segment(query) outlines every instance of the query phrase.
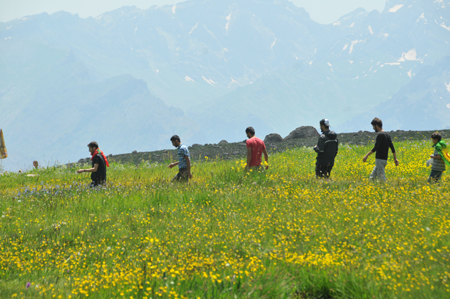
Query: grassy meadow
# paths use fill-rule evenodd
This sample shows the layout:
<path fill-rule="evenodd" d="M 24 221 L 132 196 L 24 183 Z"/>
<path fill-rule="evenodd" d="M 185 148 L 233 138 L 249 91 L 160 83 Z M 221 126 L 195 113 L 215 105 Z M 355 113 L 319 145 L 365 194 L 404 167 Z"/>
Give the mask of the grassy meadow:
<path fill-rule="evenodd" d="M 113 163 L 108 170 L 108 184 L 107 188 L 93 189 L 87 187 L 90 181 L 88 174 L 75 175 L 75 168 L 51 167 L 27 172 L 39 176 L 29 177 L 24 174 L 10 173 L 0 177 L 0 298 L 309 298 L 450 298 L 450 176 L 444 172 L 442 183 L 432 185 L 426 183 L 430 170 L 424 163 L 433 152 L 430 141 L 404 141 L 395 143 L 401 165 L 396 168 L 391 157 L 387 169 L 387 184 L 371 182 L 367 179 L 374 165 L 374 154 L 367 163 L 362 163 L 363 156 L 372 146 L 341 145 L 330 182 L 314 178 L 315 153 L 309 148 L 296 148 L 270 156 L 270 169 L 264 173 L 243 171 L 244 160 L 222 161 L 209 160 L 193 164 L 194 179 L 188 184 L 169 183 L 177 171 L 162 164 L 143 162 L 139 166 Z"/>

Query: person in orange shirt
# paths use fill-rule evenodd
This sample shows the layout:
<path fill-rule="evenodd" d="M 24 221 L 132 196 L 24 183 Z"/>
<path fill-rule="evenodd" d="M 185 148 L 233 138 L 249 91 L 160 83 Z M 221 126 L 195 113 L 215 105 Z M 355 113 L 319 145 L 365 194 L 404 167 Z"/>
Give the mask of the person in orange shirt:
<path fill-rule="evenodd" d="M 255 136 L 255 131 L 253 127 L 248 127 L 245 131 L 248 138 L 250 138 L 246 141 L 247 153 L 247 161 L 246 170 L 255 169 L 259 170 L 263 168 L 261 164 L 262 158 L 262 154 L 264 154 L 266 163 L 268 163 L 268 155 L 264 141 Z M 268 164 L 265 169 L 268 170 Z"/>

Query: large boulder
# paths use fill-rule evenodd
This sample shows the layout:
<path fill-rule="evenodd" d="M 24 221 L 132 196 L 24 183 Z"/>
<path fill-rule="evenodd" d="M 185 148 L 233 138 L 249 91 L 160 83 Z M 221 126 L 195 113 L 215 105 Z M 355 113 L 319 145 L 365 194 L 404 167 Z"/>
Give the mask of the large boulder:
<path fill-rule="evenodd" d="M 298 128 L 297 128 L 291 132 L 288 136 L 283 139 L 285 140 L 298 139 L 302 138 L 315 137 L 319 137 L 320 135 L 314 127 L 310 126 L 303 126 Z"/>
<path fill-rule="evenodd" d="M 228 144 L 229 143 L 225 140 L 222 140 L 217 144 L 222 145 Z"/>
<path fill-rule="evenodd" d="M 271 133 L 266 136 L 264 140 L 264 143 L 268 144 L 269 143 L 276 143 L 284 141 L 280 134 L 275 133 Z"/>

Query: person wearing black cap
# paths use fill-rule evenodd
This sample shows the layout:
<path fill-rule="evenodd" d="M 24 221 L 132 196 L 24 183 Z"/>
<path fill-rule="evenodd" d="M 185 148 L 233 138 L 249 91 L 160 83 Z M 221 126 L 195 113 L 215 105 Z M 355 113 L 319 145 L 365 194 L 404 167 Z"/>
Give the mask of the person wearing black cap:
<path fill-rule="evenodd" d="M 314 148 L 314 150 L 317 154 L 317 159 L 315 172 L 317 178 L 321 177 L 328 178 L 334 165 L 334 161 L 336 156 L 338 152 L 338 142 L 337 135 L 334 131 L 330 131 L 330 125 L 328 119 L 321 119 L 320 122 L 320 128 L 322 132 L 320 136 L 317 144 Z"/>

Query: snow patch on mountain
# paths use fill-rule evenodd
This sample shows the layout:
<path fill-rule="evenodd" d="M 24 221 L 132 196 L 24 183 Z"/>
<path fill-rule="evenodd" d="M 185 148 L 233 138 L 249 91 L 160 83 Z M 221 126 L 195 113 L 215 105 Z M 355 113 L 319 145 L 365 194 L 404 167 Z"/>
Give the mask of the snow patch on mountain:
<path fill-rule="evenodd" d="M 371 26 L 369 24 L 368 28 L 370 33 L 373 35 L 374 33 Z"/>
<path fill-rule="evenodd" d="M 212 79 L 208 79 L 203 76 L 202 77 L 204 80 L 205 81 L 209 84 L 213 86 L 215 86 L 216 82 L 215 83 Z"/>
<path fill-rule="evenodd" d="M 365 40 L 355 40 L 351 42 L 351 45 L 349 50 L 349 54 L 351 54 L 353 52 L 354 46 L 358 43 L 365 42 Z"/>
<path fill-rule="evenodd" d="M 230 24 L 231 18 L 232 13 L 230 11 L 230 13 L 226 18 L 227 22 L 225 26 L 226 32 L 228 32 Z"/>
<path fill-rule="evenodd" d="M 277 41 L 277 38 L 275 38 L 275 39 L 271 45 L 271 49 L 274 47 Z"/>
<path fill-rule="evenodd" d="M 218 41 L 216 37 L 212 31 L 210 30 L 209 29 L 206 25 L 203 25 L 204 29 L 217 41 Z"/>
<path fill-rule="evenodd" d="M 424 15 L 424 13 L 422 13 L 418 18 L 416 22 L 418 23 L 420 20 L 424 20 L 425 24 L 427 21 L 427 20 Z"/>
<path fill-rule="evenodd" d="M 172 6 L 172 13 L 175 14 L 176 12 L 176 8 L 177 8 L 176 4 Z"/>
<path fill-rule="evenodd" d="M 448 84 L 444 82 L 446 87 L 449 92 L 450 92 L 450 81 Z"/>
<path fill-rule="evenodd" d="M 399 62 L 403 62 L 407 60 L 410 61 L 414 61 L 419 60 L 421 59 L 417 58 L 417 53 L 415 49 L 413 49 L 405 53 L 402 53 L 402 57 L 397 61 Z"/>
<path fill-rule="evenodd" d="M 241 85 L 238 81 L 234 80 L 231 76 L 231 81 L 229 85 L 228 84 L 228 88 L 232 88 L 232 84 L 238 84 L 240 87 Z"/>
<path fill-rule="evenodd" d="M 188 76 L 185 76 L 185 80 L 188 82 L 195 82 L 195 80 Z"/>
<path fill-rule="evenodd" d="M 450 31 L 450 26 L 446 26 L 444 22 L 443 23 L 442 22 L 440 26 L 444 28 L 449 31 Z"/>
<path fill-rule="evenodd" d="M 441 8 L 445 8 L 445 5 L 444 0 L 435 0 L 434 3 L 437 3 L 441 5 Z"/>
<path fill-rule="evenodd" d="M 404 6 L 403 4 L 398 4 L 400 5 L 395 5 L 395 6 L 389 9 L 389 12 L 395 13 L 396 12 Z"/>
<path fill-rule="evenodd" d="M 199 23 L 197 22 L 195 26 L 193 27 L 189 33 L 190 34 L 196 29 Z"/>
<path fill-rule="evenodd" d="M 407 73 L 410 78 L 412 78 L 413 73 L 412 75 L 412 69 Z"/>

